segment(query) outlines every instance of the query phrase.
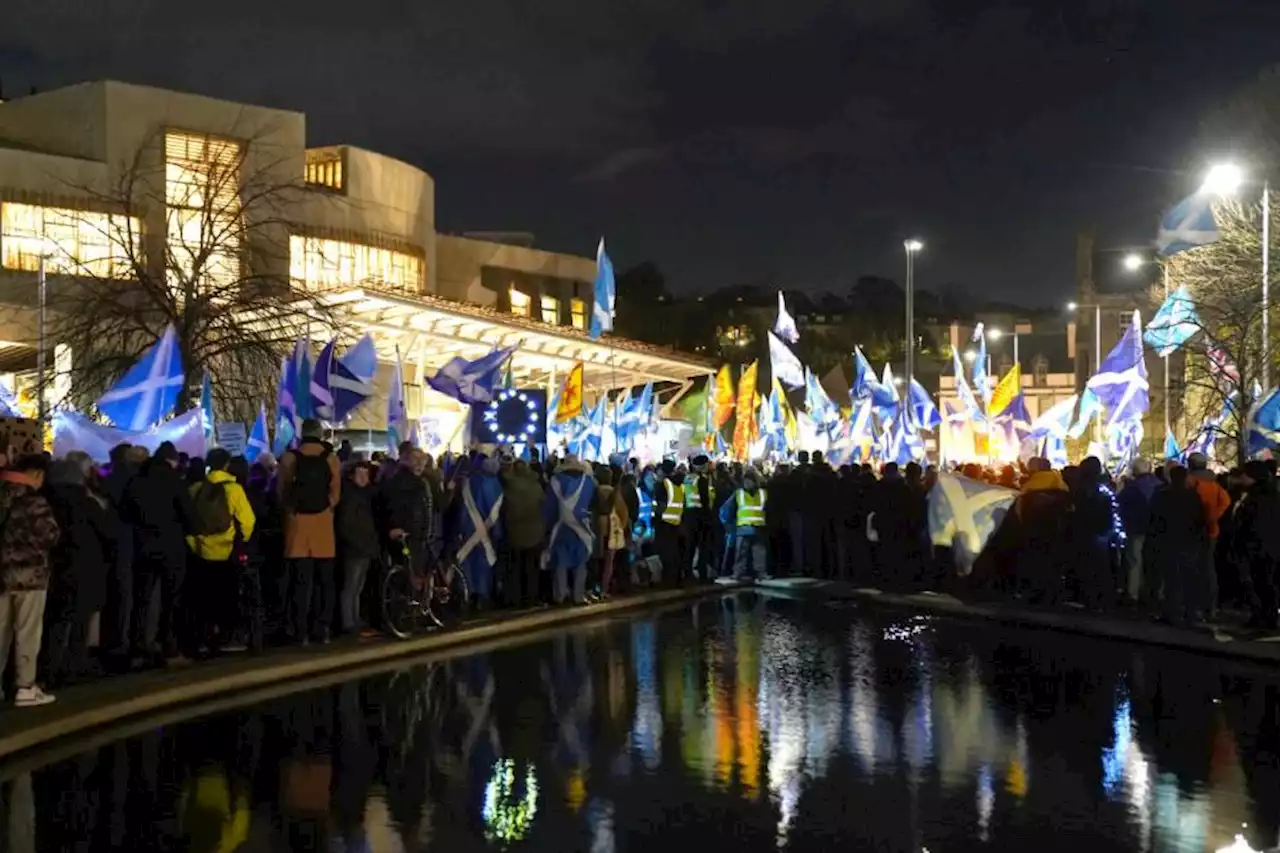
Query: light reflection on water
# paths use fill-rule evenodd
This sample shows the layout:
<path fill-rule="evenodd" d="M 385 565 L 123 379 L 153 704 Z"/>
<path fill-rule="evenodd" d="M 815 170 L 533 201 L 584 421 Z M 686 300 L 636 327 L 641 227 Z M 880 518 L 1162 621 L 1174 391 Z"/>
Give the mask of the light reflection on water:
<path fill-rule="evenodd" d="M 491 849 L 622 851 L 665 839 L 691 849 L 830 850 L 836 845 L 883 850 L 1060 849 L 1063 840 L 1101 850 L 1215 851 L 1242 839 L 1256 850 L 1275 843 L 1279 787 L 1276 683 L 1218 675 L 1212 662 L 1068 638 L 883 613 L 827 610 L 745 594 L 662 616 L 561 635 L 550 641 L 410 670 L 159 731 L 14 780 L 1 790 L 10 839 L 34 835 L 32 850 L 121 849 L 397 851 Z"/>

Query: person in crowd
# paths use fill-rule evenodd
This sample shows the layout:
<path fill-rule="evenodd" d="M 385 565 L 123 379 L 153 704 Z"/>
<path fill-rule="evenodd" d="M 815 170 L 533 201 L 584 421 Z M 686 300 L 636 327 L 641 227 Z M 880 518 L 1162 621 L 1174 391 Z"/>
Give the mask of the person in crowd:
<path fill-rule="evenodd" d="M 1037 457 L 1027 463 L 1029 474 L 1011 509 L 1004 517 L 976 566 L 975 582 L 1011 595 L 1019 595 L 1034 603 L 1059 603 L 1062 599 L 1064 580 L 1074 561 L 1074 550 L 1071 538 L 1073 505 L 1071 494 L 1059 473 L 1051 469 L 1047 460 Z"/>
<path fill-rule="evenodd" d="M 296 450 L 287 451 L 280 460 L 277 482 L 278 495 L 284 515 L 284 557 L 289 567 L 291 640 L 305 645 L 312 639 L 327 643 L 334 602 L 336 543 L 334 528 L 334 511 L 341 497 L 341 479 L 338 459 L 322 439 L 322 424 L 314 419 L 306 419 L 301 426 L 301 442 Z"/>
<path fill-rule="evenodd" d="M 348 463 L 335 518 L 338 551 L 342 567 L 339 616 L 339 627 L 342 634 L 351 637 L 358 636 L 361 626 L 360 613 L 363 590 L 372 564 L 379 557 L 381 541 L 375 518 L 375 495 L 370 464 L 365 462 Z"/>
<path fill-rule="evenodd" d="M 3 682 L 13 646 L 15 666 L 13 681 L 16 689 L 13 703 L 18 707 L 32 707 L 52 703 L 56 698 L 36 684 L 50 574 L 50 552 L 58 541 L 60 533 L 52 508 L 41 492 L 48 463 L 43 454 L 25 454 L 12 461 L 0 474 L 0 516 L 5 520 L 0 529 L 0 686 Z"/>
<path fill-rule="evenodd" d="M 683 584 L 685 577 L 685 541 L 683 537 L 682 523 L 685 507 L 683 483 L 676 479 L 676 466 L 671 460 L 667 460 L 655 471 L 656 487 L 653 497 L 655 501 L 654 514 L 654 529 L 655 545 L 662 565 L 663 579 L 675 585 Z"/>
<path fill-rule="evenodd" d="M 816 450 L 812 454 L 809 469 L 809 478 L 805 493 L 807 512 L 805 535 L 808 540 L 804 549 L 813 563 L 810 573 L 814 576 L 831 579 L 836 577 L 838 562 L 835 524 L 839 486 L 837 474 L 826 461 L 822 451 Z"/>
<path fill-rule="evenodd" d="M 896 463 L 890 462 L 884 466 L 881 479 L 877 485 L 872 500 L 873 513 L 871 523 L 876 535 L 875 562 L 880 583 L 891 589 L 908 589 L 915 571 L 911 561 L 916 552 L 916 495 L 902 476 Z"/>
<path fill-rule="evenodd" d="M 1075 578 L 1078 586 L 1077 593 L 1082 604 L 1096 610 L 1107 610 L 1115 601 L 1115 582 L 1112 570 L 1113 547 L 1123 542 L 1118 541 L 1117 522 L 1117 508 L 1114 495 L 1104 478 L 1101 462 L 1097 457 L 1091 456 L 1082 461 L 1077 472 L 1077 481 L 1071 491 L 1074 509 L 1073 518 L 1073 537 L 1076 547 Z"/>
<path fill-rule="evenodd" d="M 61 534 L 50 555 L 51 569 L 45 615 L 45 664 L 42 668 L 48 685 L 57 687 L 91 674 L 92 664 L 88 651 L 91 616 L 105 606 L 107 595 L 108 556 L 112 554 L 118 526 L 113 512 L 88 489 L 83 461 L 66 458 L 50 463 L 45 482 L 45 493 Z"/>
<path fill-rule="evenodd" d="M 1277 593 L 1277 568 L 1280 564 L 1280 500 L 1275 477 L 1263 460 L 1250 460 L 1239 476 L 1245 492 L 1234 515 L 1235 550 L 1242 561 L 1249 593 L 1250 617 L 1248 627 L 1272 630 L 1278 628 L 1278 610 L 1280 603 Z"/>
<path fill-rule="evenodd" d="M 1197 452 L 1189 455 L 1187 459 L 1188 477 L 1204 508 L 1205 535 L 1197 571 L 1198 577 L 1195 598 L 1197 609 L 1207 621 L 1215 618 L 1218 604 L 1218 583 L 1216 561 L 1217 543 L 1220 531 L 1219 521 L 1230 507 L 1231 500 L 1227 492 L 1216 480 L 1209 468 L 1206 454 Z"/>
<path fill-rule="evenodd" d="M 430 547 L 434 531 L 435 507 L 433 492 L 423 474 L 426 464 L 426 453 L 411 447 L 408 451 L 399 455 L 396 463 L 379 486 L 376 503 L 382 530 L 390 541 L 407 548 L 411 569 L 417 575 L 422 575 L 430 564 L 432 555 Z"/>
<path fill-rule="evenodd" d="M 613 471 L 606 467 L 597 474 L 597 497 L 596 528 L 597 548 L 601 562 L 600 597 L 606 599 L 612 594 L 615 564 L 627 547 L 630 528 L 630 517 L 620 489 L 613 485 Z M 686 512 L 690 509 L 686 503 Z"/>
<path fill-rule="evenodd" d="M 798 575 L 817 576 L 819 569 L 819 556 L 813 552 L 814 538 L 811 534 L 815 518 L 812 512 L 814 505 L 809 487 L 811 478 L 810 457 L 807 451 L 802 450 L 797 453 L 795 467 L 777 478 L 785 481 L 786 505 L 788 509 L 787 532 L 791 549 L 791 572 Z"/>
<path fill-rule="evenodd" d="M 103 491 L 117 524 L 113 535 L 114 549 L 108 574 L 106 604 L 101 621 L 101 642 L 109 667 L 114 670 L 127 667 L 130 641 L 130 628 L 133 603 L 135 532 L 128 519 L 119 512 L 131 483 L 148 457 L 146 448 L 121 443 L 110 451 L 109 469 L 103 485 Z"/>
<path fill-rule="evenodd" d="M 1205 509 L 1186 468 L 1176 466 L 1168 470 L 1170 483 L 1156 491 L 1152 499 L 1146 551 L 1161 589 L 1161 613 L 1164 620 L 1176 625 L 1188 625 L 1197 619 L 1197 601 L 1196 588 L 1207 536 Z"/>
<path fill-rule="evenodd" d="M 457 525 L 459 543 L 456 557 L 458 564 L 464 572 L 477 609 L 486 609 L 492 604 L 499 551 L 504 542 L 501 513 L 504 496 L 498 474 L 500 463 L 496 456 L 478 455 L 469 475 L 460 487 L 459 511 Z"/>
<path fill-rule="evenodd" d="M 502 507 L 502 525 L 506 535 L 507 552 L 501 585 L 505 604 L 514 607 L 531 607 L 539 602 L 539 563 L 546 536 L 546 528 L 543 516 L 544 493 L 541 482 L 525 460 L 516 458 L 509 467 L 504 464 L 500 474 L 504 495 Z"/>
<path fill-rule="evenodd" d="M 278 534 L 278 519 L 273 519 L 274 507 L 274 491 L 269 500 L 265 491 L 254 487 L 253 468 L 243 454 L 231 457 L 227 470 L 244 492 L 255 520 L 252 531 L 240 542 L 242 558 L 236 561 L 238 579 L 236 600 L 238 629 L 236 634 L 222 650 L 227 651 L 251 650 L 258 653 L 264 646 L 266 612 L 263 575 L 264 553 L 279 554 L 278 548 L 268 552 L 263 551 L 263 524 L 273 524 L 277 531 L 276 542 L 280 542 Z"/>
<path fill-rule="evenodd" d="M 683 480 L 684 509 L 681 524 L 683 528 L 682 534 L 689 563 L 689 575 L 705 582 L 713 579 L 712 566 L 712 546 L 711 541 L 713 532 L 711 520 L 712 486 L 707 474 L 708 457 L 699 454 L 691 460 L 691 468 Z"/>
<path fill-rule="evenodd" d="M 747 469 L 744 473 L 741 488 L 734 490 L 720 508 L 719 515 L 726 530 L 732 531 L 734 550 L 733 577 L 739 581 L 768 578 L 767 555 L 767 515 L 768 491 L 760 487 L 760 475 L 753 469 Z"/>
<path fill-rule="evenodd" d="M 553 573 L 553 601 L 562 605 L 571 595 L 573 604 L 585 604 L 586 565 L 594 549 L 591 515 L 596 493 L 596 484 L 589 467 L 570 453 L 561 461 L 552 476 L 549 491 L 544 504 L 544 522 L 549 529 L 548 546 L 544 556 L 546 568 Z M 671 503 L 683 509 L 683 501 L 672 498 Z M 572 590 L 568 587 L 572 575 Z"/>
<path fill-rule="evenodd" d="M 250 556 L 257 561 L 262 619 L 262 638 L 269 638 L 273 642 L 286 641 L 291 629 L 288 620 L 288 567 L 280 557 L 284 552 L 283 515 L 280 506 L 275 474 L 278 464 L 271 453 L 261 453 L 250 467 L 245 489 L 256 518 L 255 531 L 250 541 Z"/>
<path fill-rule="evenodd" d="M 204 481 L 191 485 L 190 490 L 194 514 L 187 542 L 193 556 L 190 574 L 192 620 L 198 641 L 215 655 L 234 644 L 238 649 L 244 649 L 235 636 L 243 630 L 239 605 L 242 576 L 249 559 L 246 545 L 254 531 L 256 520 L 246 492 L 230 471 L 231 456 L 224 448 L 210 449 L 205 462 L 208 471 Z"/>
<path fill-rule="evenodd" d="M 1117 498 L 1120 514 L 1126 537 L 1123 556 L 1123 571 L 1124 588 L 1127 601 L 1135 605 L 1144 599 L 1150 599 L 1150 589 L 1144 589 L 1144 564 L 1143 553 L 1151 511 L 1151 501 L 1161 481 L 1151 472 L 1151 464 L 1147 459 L 1138 458 L 1131 465 L 1131 478 L 1121 490 Z"/>
<path fill-rule="evenodd" d="M 189 491 L 178 470 L 179 455 L 173 443 L 163 442 L 129 485 L 120 511 L 136 531 L 131 653 L 135 662 L 158 663 L 183 656 L 190 657 L 195 652 L 184 600 L 187 560 L 185 535 L 195 517 Z M 159 613 L 155 612 L 157 586 L 159 590 Z"/>

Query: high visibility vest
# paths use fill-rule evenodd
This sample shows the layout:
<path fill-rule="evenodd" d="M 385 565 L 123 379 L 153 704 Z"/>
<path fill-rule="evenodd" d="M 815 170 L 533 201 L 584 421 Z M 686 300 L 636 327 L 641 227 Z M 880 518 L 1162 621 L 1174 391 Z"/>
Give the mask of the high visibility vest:
<path fill-rule="evenodd" d="M 737 506 L 736 523 L 738 527 L 746 526 L 759 527 L 765 525 L 765 506 L 767 497 L 766 490 L 760 489 L 754 497 L 744 490 L 739 489 L 737 493 Z"/>
<path fill-rule="evenodd" d="M 666 488 L 667 502 L 661 517 L 663 522 L 675 525 L 680 525 L 683 516 L 684 506 L 684 491 L 683 487 L 668 480 L 663 480 Z"/>
<path fill-rule="evenodd" d="M 700 494 L 698 487 L 698 477 L 695 475 L 691 475 L 686 478 L 684 485 L 684 506 L 687 508 L 701 508 L 702 504 Z"/>

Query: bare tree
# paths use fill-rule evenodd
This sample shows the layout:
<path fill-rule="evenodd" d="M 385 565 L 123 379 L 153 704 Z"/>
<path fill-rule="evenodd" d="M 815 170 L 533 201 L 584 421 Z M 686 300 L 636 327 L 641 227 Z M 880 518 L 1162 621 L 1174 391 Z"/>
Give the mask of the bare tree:
<path fill-rule="evenodd" d="M 170 326 L 174 327 L 188 380 L 178 404 L 180 411 L 194 405 L 204 371 L 210 372 L 221 411 L 246 420 L 256 414 L 259 402 L 272 399 L 281 358 L 301 333 L 329 334 L 339 330 L 342 320 L 290 276 L 290 235 L 296 232 L 293 218 L 306 191 L 296 153 L 277 156 L 262 138 L 241 139 L 161 131 L 144 141 L 105 186 L 74 186 L 68 192 L 88 202 L 74 211 L 41 207 L 40 244 L 49 274 L 47 340 L 68 346 L 72 357 L 66 401 L 85 409 Z"/>

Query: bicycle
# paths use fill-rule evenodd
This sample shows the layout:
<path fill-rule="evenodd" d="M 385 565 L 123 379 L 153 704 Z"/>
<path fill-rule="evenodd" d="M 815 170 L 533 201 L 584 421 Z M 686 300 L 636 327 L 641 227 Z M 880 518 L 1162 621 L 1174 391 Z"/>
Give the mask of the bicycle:
<path fill-rule="evenodd" d="M 465 617 L 470 603 L 470 590 L 465 574 L 452 560 L 435 561 L 423 570 L 415 572 L 407 540 L 392 543 L 382 584 L 382 601 L 384 621 L 389 631 L 398 638 L 406 639 L 426 629 L 452 627 Z"/>

